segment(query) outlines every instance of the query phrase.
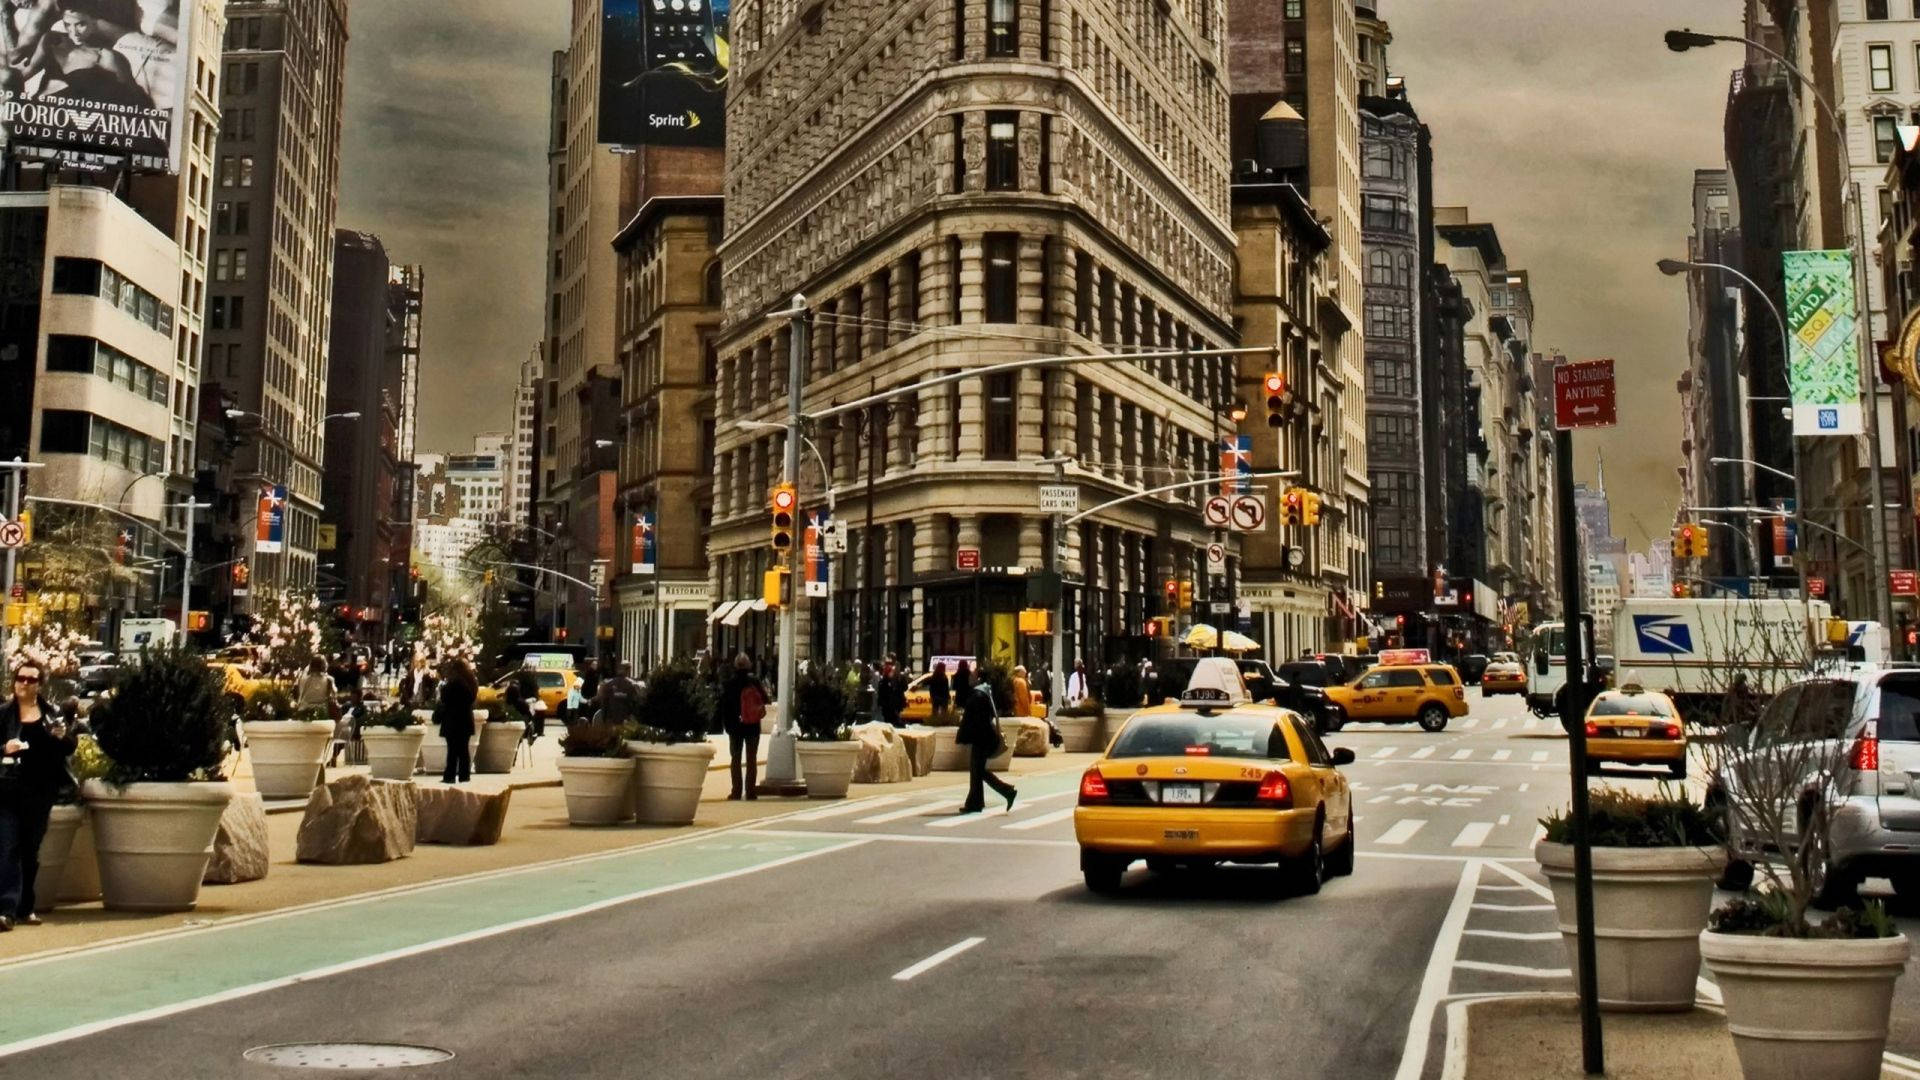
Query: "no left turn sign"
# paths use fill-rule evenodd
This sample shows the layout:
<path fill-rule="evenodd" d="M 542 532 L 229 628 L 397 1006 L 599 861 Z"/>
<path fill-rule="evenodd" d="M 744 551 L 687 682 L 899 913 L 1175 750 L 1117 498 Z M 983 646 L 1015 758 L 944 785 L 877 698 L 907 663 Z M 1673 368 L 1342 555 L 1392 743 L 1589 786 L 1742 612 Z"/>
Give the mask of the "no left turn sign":
<path fill-rule="evenodd" d="M 1263 527 L 1266 519 L 1266 509 L 1264 503 L 1258 498 L 1252 495 L 1239 495 L 1232 500 L 1230 523 L 1233 528 L 1242 531 L 1257 531 Z"/>
<path fill-rule="evenodd" d="M 1231 500 L 1225 495 L 1215 495 L 1208 498 L 1203 508 L 1203 518 L 1209 526 L 1225 528 L 1229 523 L 1231 512 Z"/>

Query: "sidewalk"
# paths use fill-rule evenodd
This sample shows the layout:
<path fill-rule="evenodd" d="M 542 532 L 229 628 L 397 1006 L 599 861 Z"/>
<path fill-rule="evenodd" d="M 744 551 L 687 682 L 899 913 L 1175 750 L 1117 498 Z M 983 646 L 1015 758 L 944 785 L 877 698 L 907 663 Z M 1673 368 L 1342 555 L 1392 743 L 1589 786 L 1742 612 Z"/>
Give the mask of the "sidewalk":
<path fill-rule="evenodd" d="M 1531 994 L 1473 1002 L 1455 1002 L 1450 1008 L 1449 1034 L 1442 1080 L 1584 1080 L 1577 999 L 1567 994 Z M 1686 1014 L 1605 1013 L 1602 1019 L 1606 1074 L 1612 1080 L 1726 1080 L 1740 1076 L 1739 1062 L 1724 1014 L 1716 1007 L 1705 1004 Z M 1889 1070 L 1883 1077 L 1906 1076 Z"/>
<path fill-rule="evenodd" d="M 724 746 L 707 778 L 695 824 L 684 827 L 638 826 L 574 827 L 567 824 L 564 793 L 558 785 L 555 748 L 533 768 L 475 779 L 475 790 L 515 789 L 499 844 L 481 847 L 419 845 L 410 856 L 390 863 L 354 866 L 305 865 L 293 861 L 300 818 L 296 801 L 268 817 L 271 870 L 262 881 L 203 887 L 196 911 L 170 914 L 109 913 L 98 903 L 58 907 L 41 927 L 24 927 L 0 937 L 0 966 L 28 957 L 343 899 L 472 875 L 651 845 L 827 806 L 829 800 L 785 799 L 727 801 L 729 784 Z M 854 784 L 848 800 L 882 794 L 951 795 L 957 806 L 965 791 L 965 772 L 937 772 L 904 784 Z M 1053 753 L 1045 758 L 1017 758 L 1010 773 L 1021 775 L 1083 769 L 1096 756 Z M 250 790 L 250 778 L 237 781 Z M 555 744 L 551 730 L 545 744 Z M 329 770 L 330 777 L 349 770 Z"/>

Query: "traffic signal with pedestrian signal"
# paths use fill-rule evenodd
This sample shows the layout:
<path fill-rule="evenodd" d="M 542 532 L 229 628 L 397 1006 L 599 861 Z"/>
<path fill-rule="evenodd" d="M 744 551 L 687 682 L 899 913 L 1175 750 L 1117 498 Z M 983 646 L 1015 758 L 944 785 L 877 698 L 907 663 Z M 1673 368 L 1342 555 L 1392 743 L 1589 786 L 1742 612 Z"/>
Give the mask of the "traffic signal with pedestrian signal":
<path fill-rule="evenodd" d="M 1284 525 L 1298 525 L 1302 523 L 1304 512 L 1304 492 L 1297 488 L 1287 488 L 1282 495 L 1280 505 L 1280 523 Z"/>
<path fill-rule="evenodd" d="M 789 597 L 790 568 L 783 566 L 778 566 L 765 571 L 763 578 L 763 599 L 768 609 L 776 611 L 786 607 Z"/>
<path fill-rule="evenodd" d="M 1320 522 L 1322 503 L 1320 496 L 1312 492 L 1303 492 L 1301 506 L 1301 524 L 1308 526 L 1317 526 Z"/>
<path fill-rule="evenodd" d="M 246 560 L 240 560 L 233 564 L 231 571 L 231 583 L 236 588 L 247 588 L 250 578 L 250 570 Z"/>
<path fill-rule="evenodd" d="M 1283 426 L 1284 422 L 1283 412 L 1287 390 L 1287 382 L 1284 375 L 1276 372 L 1270 372 L 1265 375 L 1263 384 L 1267 411 L 1268 426 L 1276 428 Z"/>
<path fill-rule="evenodd" d="M 1690 595 L 1690 588 L 1685 582 L 1675 582 L 1672 586 L 1672 594 L 1674 598 L 1688 598 Z"/>
<path fill-rule="evenodd" d="M 784 556 L 793 550 L 795 542 L 795 526 L 797 515 L 797 491 L 794 485 L 782 483 L 773 487 L 770 493 L 769 500 L 772 517 L 770 543 L 774 550 Z"/>

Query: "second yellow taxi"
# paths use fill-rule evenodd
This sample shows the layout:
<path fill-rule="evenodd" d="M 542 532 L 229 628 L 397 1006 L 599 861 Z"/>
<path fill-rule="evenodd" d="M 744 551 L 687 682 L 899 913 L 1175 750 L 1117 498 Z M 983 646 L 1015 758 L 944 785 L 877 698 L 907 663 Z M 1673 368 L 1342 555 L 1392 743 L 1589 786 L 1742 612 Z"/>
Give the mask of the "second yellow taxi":
<path fill-rule="evenodd" d="M 1326 687 L 1325 694 L 1330 707 L 1337 711 L 1336 727 L 1350 720 L 1395 723 L 1417 722 L 1425 732 L 1442 732 L 1450 720 L 1467 716 L 1468 707 L 1460 675 L 1446 664 L 1427 662 L 1377 665 L 1347 685 Z"/>
<path fill-rule="evenodd" d="M 1687 742 L 1681 715 L 1667 695 L 1630 684 L 1619 689 L 1600 693 L 1589 708 L 1585 720 L 1588 773 L 1596 773 L 1602 763 L 1665 765 L 1673 778 L 1687 777 Z"/>
<path fill-rule="evenodd" d="M 1337 767 L 1354 761 L 1351 750 L 1326 748 L 1309 722 L 1288 710 L 1253 703 L 1231 659 L 1202 659 L 1178 702 L 1136 712 L 1110 744 L 1106 754 L 1083 774 L 1074 820 L 1085 885 L 1097 892 L 1114 892 L 1131 863 L 1142 858 L 1156 872 L 1221 863 L 1278 863 L 1289 891 L 1316 893 L 1327 876 L 1351 874 L 1355 851 L 1351 789 Z"/>

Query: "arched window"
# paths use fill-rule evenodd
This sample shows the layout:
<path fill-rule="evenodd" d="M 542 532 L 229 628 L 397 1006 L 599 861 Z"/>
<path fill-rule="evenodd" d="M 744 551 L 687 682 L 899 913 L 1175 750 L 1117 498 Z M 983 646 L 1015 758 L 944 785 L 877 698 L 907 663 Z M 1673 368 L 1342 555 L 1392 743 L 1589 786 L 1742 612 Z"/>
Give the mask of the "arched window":
<path fill-rule="evenodd" d="M 1390 251 L 1379 249 L 1368 252 L 1368 284 L 1377 285 L 1396 285 L 1395 274 L 1394 256 Z"/>
<path fill-rule="evenodd" d="M 704 302 L 710 306 L 720 306 L 722 302 L 721 261 L 715 258 L 706 268 L 704 286 Z"/>
<path fill-rule="evenodd" d="M 1409 253 L 1402 253 L 1399 257 L 1395 283 L 1402 288 L 1411 288 L 1413 281 L 1413 256 Z"/>

